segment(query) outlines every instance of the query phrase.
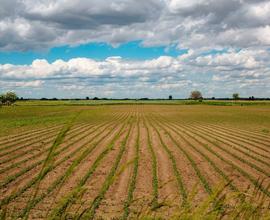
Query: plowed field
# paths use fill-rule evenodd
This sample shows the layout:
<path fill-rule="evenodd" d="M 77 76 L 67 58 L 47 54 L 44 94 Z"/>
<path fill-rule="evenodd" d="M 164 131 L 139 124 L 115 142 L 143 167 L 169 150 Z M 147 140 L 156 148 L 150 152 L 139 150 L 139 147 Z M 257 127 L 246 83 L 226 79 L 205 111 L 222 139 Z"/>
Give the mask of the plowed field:
<path fill-rule="evenodd" d="M 79 109 L 80 115 L 70 122 L 52 124 L 31 129 L 23 130 L 0 138 L 0 195 L 1 215 L 6 219 L 18 218 L 39 219 L 90 219 L 95 218 L 114 219 L 139 218 L 144 215 L 167 218 L 172 217 L 187 205 L 194 207 L 198 206 L 217 191 L 218 186 L 224 185 L 223 194 L 229 194 L 233 192 L 247 192 L 248 188 L 256 191 L 267 202 L 270 196 L 270 134 L 266 132 L 269 128 L 263 120 L 269 120 L 270 110 L 266 108 L 262 110 L 258 107 L 234 107 L 134 105 L 128 106 L 88 107 Z M 93 108 L 97 108 L 95 112 L 95 117 L 88 118 Z"/>

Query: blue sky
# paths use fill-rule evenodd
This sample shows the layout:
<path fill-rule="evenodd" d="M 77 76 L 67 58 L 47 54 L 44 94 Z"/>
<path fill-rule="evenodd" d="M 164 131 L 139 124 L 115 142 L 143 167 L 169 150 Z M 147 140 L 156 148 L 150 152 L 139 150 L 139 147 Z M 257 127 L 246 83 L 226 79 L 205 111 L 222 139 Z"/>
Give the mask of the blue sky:
<path fill-rule="evenodd" d="M 165 98 L 171 95 L 176 98 L 187 98 L 192 90 L 200 90 L 204 97 L 231 97 L 232 93 L 238 92 L 243 97 L 270 97 L 270 2 L 266 0 L 251 0 L 247 1 L 233 0 L 146 0 L 89 0 L 33 0 L 1 0 L 0 9 L 0 93 L 8 91 L 15 91 L 20 96 L 28 98 L 54 97 L 61 98 L 105 97 L 114 98 L 138 98 L 142 97 L 157 98 Z"/>
<path fill-rule="evenodd" d="M 115 46 L 113 46 L 107 43 L 92 43 L 84 44 L 77 46 L 70 46 L 68 45 L 59 47 L 55 47 L 48 50 L 42 51 L 32 51 L 22 52 L 18 51 L 0 52 L 0 63 L 4 64 L 8 63 L 18 65 L 30 64 L 36 59 L 45 59 L 49 62 L 53 62 L 58 59 L 61 59 L 67 61 L 73 58 L 82 57 L 94 59 L 99 60 L 103 60 L 109 57 L 115 56 L 119 56 L 123 57 L 127 59 L 134 59 L 138 60 L 151 59 L 157 58 L 163 55 L 175 57 L 185 53 L 189 50 L 185 49 L 179 49 L 175 48 L 175 45 L 166 46 L 148 47 L 144 47 L 141 41 L 134 41 Z"/>

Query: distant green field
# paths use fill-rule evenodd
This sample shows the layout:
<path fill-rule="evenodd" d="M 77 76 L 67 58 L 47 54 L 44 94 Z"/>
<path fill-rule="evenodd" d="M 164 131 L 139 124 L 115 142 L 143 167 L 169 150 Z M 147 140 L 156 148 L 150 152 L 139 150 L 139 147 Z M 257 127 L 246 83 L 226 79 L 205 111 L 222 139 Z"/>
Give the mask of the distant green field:
<path fill-rule="evenodd" d="M 242 100 L 234 101 L 230 100 L 226 101 L 214 100 L 203 100 L 202 102 L 190 100 L 41 100 L 28 100 L 26 101 L 18 101 L 17 100 L 16 105 L 21 106 L 49 106 L 82 105 L 90 106 L 97 105 L 104 105 L 137 104 L 147 104 L 170 105 L 216 105 L 227 106 L 248 105 L 270 105 L 270 101 L 246 101 Z"/>
<path fill-rule="evenodd" d="M 252 102 L 242 101 L 236 102 L 203 101 L 202 103 L 191 101 L 136 101 L 129 100 L 127 101 L 92 101 L 94 100 L 86 101 L 19 101 L 13 106 L 3 106 L 0 110 L 0 136 L 7 135 L 5 134 L 20 132 L 29 129 L 37 129 L 40 127 L 62 124 L 66 123 L 69 119 L 79 112 L 83 112 L 82 113 L 78 120 L 85 121 L 90 121 L 99 117 L 95 116 L 104 117 L 109 112 L 116 112 L 129 106 L 138 104 L 139 105 L 145 105 L 149 106 L 149 109 L 154 109 L 163 112 L 172 112 L 172 115 L 177 114 L 184 122 L 193 121 L 226 124 L 241 127 L 243 126 L 245 129 L 254 130 L 254 129 L 267 132 L 270 130 L 270 102 Z"/>
<path fill-rule="evenodd" d="M 91 120 L 96 117 L 96 113 L 100 111 L 101 108 L 104 109 L 102 106 L 89 109 L 89 107 L 79 106 L 70 106 L 56 105 L 52 106 L 32 105 L 5 106 L 0 109 L 0 136 L 6 135 L 11 133 L 22 132 L 28 129 L 37 129 L 42 127 L 56 125 L 61 124 L 65 124 L 73 116 L 78 113 L 82 110 L 87 108 L 87 111 L 83 111 L 83 115 L 82 120 L 85 121 Z"/>

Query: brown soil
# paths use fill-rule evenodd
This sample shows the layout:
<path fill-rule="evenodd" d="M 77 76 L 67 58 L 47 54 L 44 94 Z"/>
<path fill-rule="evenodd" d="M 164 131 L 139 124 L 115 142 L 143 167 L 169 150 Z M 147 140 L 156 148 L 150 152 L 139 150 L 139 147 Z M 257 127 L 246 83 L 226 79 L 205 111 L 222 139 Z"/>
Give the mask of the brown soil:
<path fill-rule="evenodd" d="M 246 162 L 256 166 L 270 174 L 270 167 L 267 163 L 270 156 L 270 138 L 266 135 L 260 134 L 255 131 L 248 131 L 228 125 L 221 126 L 220 122 L 213 123 L 189 122 L 176 107 L 160 106 L 129 106 L 107 107 L 106 117 L 97 121 L 78 124 L 72 127 L 57 150 L 61 152 L 54 159 L 54 164 L 59 163 L 40 182 L 36 196 L 46 195 L 29 211 L 29 219 L 46 219 L 51 212 L 56 209 L 64 198 L 77 188 L 80 181 L 89 171 L 98 157 L 109 147 L 111 142 L 123 126 L 123 130 L 115 140 L 113 147 L 100 162 L 91 176 L 83 186 L 84 192 L 81 196 L 70 203 L 64 214 L 66 218 L 71 218 L 89 208 L 99 193 L 115 162 L 130 127 L 132 129 L 125 145 L 125 150 L 115 174 L 113 181 L 106 192 L 95 212 L 95 219 L 118 219 L 123 215 L 125 202 L 128 197 L 128 191 L 133 173 L 137 137 L 138 133 L 137 120 L 140 132 L 139 139 L 139 157 L 138 170 L 133 199 L 130 206 L 130 219 L 134 219 L 150 211 L 153 197 L 153 183 L 152 156 L 148 145 L 150 140 L 157 162 L 158 202 L 160 206 L 153 213 L 166 219 L 170 218 L 180 206 L 183 200 L 177 180 L 170 154 L 166 151 L 166 146 L 175 159 L 177 169 L 181 177 L 188 196 L 194 191 L 198 192 L 191 198 L 193 205 L 197 205 L 208 196 L 207 188 L 200 179 L 198 174 L 199 172 L 212 189 L 226 180 L 221 173 L 227 176 L 238 190 L 242 191 L 254 183 L 247 178 L 249 176 L 255 180 L 265 178 L 265 182 L 261 185 L 265 188 L 270 184 L 269 176 L 257 170 Z M 24 169 L 46 158 L 48 150 L 53 142 L 62 125 L 34 131 L 28 131 L 0 139 L 0 161 L 11 160 L 0 165 L 0 185 L 9 177 L 15 175 Z M 12 181 L 4 187 L 0 187 L 0 201 L 22 189 L 40 173 L 42 163 Z M 36 190 L 36 186 L 32 185 L 9 202 L 7 209 L 7 218 L 17 217 L 24 209 Z M 68 169 L 76 162 L 86 149 L 91 149 L 75 167 L 70 176 L 47 195 L 48 190 L 57 179 L 65 174 Z M 1 170 L 25 160 L 29 160 L 1 173 Z M 191 162 L 183 151 L 195 162 L 198 171 L 193 167 Z M 232 188 L 227 187 L 224 192 L 231 192 Z M 257 158 L 257 160 L 246 155 L 245 152 Z M 1 147 L 10 146 L 11 147 L 1 151 Z M 237 158 L 235 156 L 242 158 L 244 162 Z M 213 149 L 211 153 L 207 148 Z M 238 170 L 230 164 L 237 166 Z M 249 175 L 244 175 L 241 170 Z M 20 146 L 26 146 L 17 150 Z M 225 152 L 221 147 L 229 151 Z M 218 158 L 215 154 L 221 155 Z M 150 139 L 148 141 L 148 131 Z"/>

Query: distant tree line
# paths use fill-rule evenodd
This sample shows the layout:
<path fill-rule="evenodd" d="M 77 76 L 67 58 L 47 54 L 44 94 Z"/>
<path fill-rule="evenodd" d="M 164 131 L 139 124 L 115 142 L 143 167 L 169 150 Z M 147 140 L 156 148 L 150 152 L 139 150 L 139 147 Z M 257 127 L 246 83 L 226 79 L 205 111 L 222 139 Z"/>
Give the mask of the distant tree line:
<path fill-rule="evenodd" d="M 240 93 L 233 93 L 231 99 L 229 98 L 217 98 L 217 100 L 236 100 L 234 101 L 239 100 L 270 100 L 270 98 L 256 98 L 253 96 L 251 96 L 247 98 L 241 98 L 239 94 Z M 190 95 L 189 99 L 195 100 L 199 100 L 202 101 L 204 99 L 201 92 L 196 90 L 190 93 Z M 212 99 L 212 100 L 216 100 L 216 98 L 214 97 L 210 98 L 207 98 L 207 100 Z"/>
<path fill-rule="evenodd" d="M 95 97 L 91 98 L 88 96 L 84 98 L 63 98 L 65 99 L 51 98 L 31 99 L 24 99 L 22 96 L 20 99 L 22 101 L 33 100 L 50 101 L 54 101 L 58 100 L 62 101 L 77 100 L 143 100 L 141 101 L 147 100 L 151 101 L 152 100 L 174 100 L 172 95 L 169 95 L 167 99 L 165 98 L 161 98 L 151 99 L 146 97 L 134 99 L 135 98 L 124 98 L 120 99 L 104 98 Z M 230 100 L 236 100 L 234 101 L 241 100 L 270 100 L 270 98 L 255 98 L 254 96 L 246 97 L 247 98 L 240 97 L 239 93 L 234 93 L 232 94 L 232 98 L 218 98 L 214 97 L 208 98 L 204 98 L 201 92 L 197 90 L 193 90 L 195 91 L 191 91 L 191 92 L 188 99 L 193 100 L 201 102 L 204 100 L 225 100 L 223 101 Z M 11 105 L 15 103 L 19 99 L 17 95 L 15 92 L 6 92 L 8 93 L 0 94 L 0 106 L 5 105 Z M 188 100 L 186 99 L 174 99 L 175 100 Z"/>

